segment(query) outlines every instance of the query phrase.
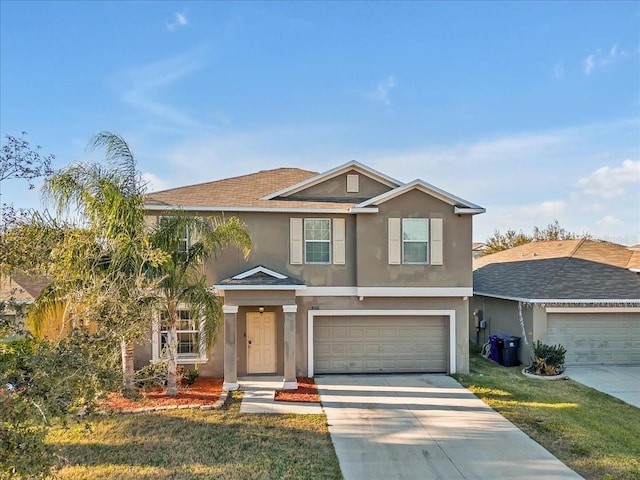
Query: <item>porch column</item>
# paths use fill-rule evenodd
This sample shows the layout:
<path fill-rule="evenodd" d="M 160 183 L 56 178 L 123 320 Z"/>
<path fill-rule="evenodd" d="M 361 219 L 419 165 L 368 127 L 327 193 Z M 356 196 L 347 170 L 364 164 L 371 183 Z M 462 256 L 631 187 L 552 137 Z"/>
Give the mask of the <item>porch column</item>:
<path fill-rule="evenodd" d="M 236 330 L 238 306 L 228 305 L 223 305 L 224 321 L 224 376 L 223 389 L 230 390 L 237 390 L 239 386 L 237 378 Z"/>
<path fill-rule="evenodd" d="M 284 319 L 284 374 L 283 389 L 297 389 L 296 366 L 296 335 L 295 320 L 297 309 L 297 305 L 283 305 Z"/>

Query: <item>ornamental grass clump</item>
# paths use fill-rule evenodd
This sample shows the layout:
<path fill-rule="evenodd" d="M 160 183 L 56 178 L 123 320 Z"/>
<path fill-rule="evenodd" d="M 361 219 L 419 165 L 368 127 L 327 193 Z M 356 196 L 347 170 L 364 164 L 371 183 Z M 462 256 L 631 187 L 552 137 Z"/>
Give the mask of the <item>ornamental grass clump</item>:
<path fill-rule="evenodd" d="M 543 343 L 538 340 L 533 344 L 533 357 L 531 366 L 527 368 L 527 372 L 535 375 L 546 376 L 555 376 L 564 373 L 564 365 L 566 352 L 566 348 L 561 345 L 548 345 Z"/>

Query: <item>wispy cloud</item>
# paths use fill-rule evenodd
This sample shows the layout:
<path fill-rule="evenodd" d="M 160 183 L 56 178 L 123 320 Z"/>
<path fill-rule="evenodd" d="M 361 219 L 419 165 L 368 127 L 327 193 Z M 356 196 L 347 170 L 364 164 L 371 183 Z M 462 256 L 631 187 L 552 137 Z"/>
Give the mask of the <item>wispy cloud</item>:
<path fill-rule="evenodd" d="M 393 89 L 397 87 L 397 83 L 394 75 L 389 75 L 384 78 L 380 80 L 377 84 L 375 89 L 367 96 L 372 100 L 388 105 L 391 103 L 390 94 Z"/>
<path fill-rule="evenodd" d="M 187 26 L 189 22 L 186 16 L 186 13 L 182 12 L 176 12 L 172 21 L 166 23 L 166 27 L 169 32 L 173 32 L 180 28 Z"/>
<path fill-rule="evenodd" d="M 142 175 L 142 181 L 146 186 L 148 192 L 153 192 L 162 190 L 166 189 L 170 187 L 170 183 L 167 181 L 150 172 L 143 172 Z"/>
<path fill-rule="evenodd" d="M 620 197 L 626 194 L 628 187 L 635 185 L 640 185 L 640 161 L 635 161 L 628 159 L 622 162 L 619 166 L 606 166 L 599 168 L 587 177 L 582 178 L 578 180 L 578 186 L 583 194 L 597 197 L 608 198 Z"/>
<path fill-rule="evenodd" d="M 629 56 L 629 52 L 625 50 L 620 49 L 616 43 L 610 49 L 603 49 L 599 48 L 585 58 L 583 62 L 584 72 L 587 76 L 591 75 L 596 68 L 603 68 L 619 60 Z"/>
<path fill-rule="evenodd" d="M 166 179 L 169 187 L 191 184 L 284 166 L 297 167 L 321 172 L 353 158 L 402 181 L 409 181 L 419 178 L 487 208 L 487 213 L 474 218 L 474 240 L 487 239 L 496 228 L 530 231 L 533 225 L 545 226 L 557 218 L 566 229 L 577 232 L 588 232 L 597 237 L 628 244 L 639 243 L 640 237 L 628 233 L 636 231 L 640 220 L 637 183 L 632 184 L 628 177 L 638 178 L 638 158 L 627 147 L 637 144 L 637 120 L 625 119 L 617 122 L 585 125 L 553 130 L 525 132 L 481 138 L 472 141 L 383 152 L 345 146 L 344 137 L 352 136 L 348 125 L 280 125 L 254 131 L 236 131 L 229 126 L 212 133 L 201 131 L 185 132 L 183 141 L 178 144 L 162 145 L 152 144 L 153 155 L 146 155 L 144 169 Z M 603 190 L 620 190 L 622 195 L 610 198 L 600 195 Z M 155 187 L 156 183 L 150 176 L 150 183 Z"/>
<path fill-rule="evenodd" d="M 110 82 L 122 100 L 146 116 L 146 121 L 160 128 L 191 128 L 212 130 L 213 126 L 199 121 L 181 108 L 171 105 L 168 99 L 170 87 L 182 79 L 191 75 L 203 67 L 199 51 L 195 51 L 132 68 L 118 73 L 113 76 Z"/>

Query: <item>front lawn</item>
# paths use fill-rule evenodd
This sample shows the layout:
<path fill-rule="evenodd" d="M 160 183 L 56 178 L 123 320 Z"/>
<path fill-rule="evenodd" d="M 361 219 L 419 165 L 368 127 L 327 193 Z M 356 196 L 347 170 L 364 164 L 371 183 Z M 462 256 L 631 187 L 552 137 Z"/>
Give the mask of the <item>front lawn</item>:
<path fill-rule="evenodd" d="M 505 368 L 474 354 L 470 361 L 471 375 L 456 375 L 458 380 L 486 403 L 512 422 L 575 471 L 588 480 L 640 480 L 640 410 L 617 399 L 570 380 L 546 381 L 526 378 L 521 374 L 522 367 Z"/>
<path fill-rule="evenodd" d="M 88 423 L 75 424 L 67 428 L 57 427 L 50 432 L 48 441 L 61 449 L 64 465 L 56 473 L 60 479 L 204 479 L 234 480 L 249 479 L 342 479 L 338 462 L 328 431 L 325 415 L 300 415 L 238 414 L 242 394 L 234 393 L 228 401 L 228 406 L 221 410 L 177 410 L 131 415 L 116 415 L 94 419 Z"/>

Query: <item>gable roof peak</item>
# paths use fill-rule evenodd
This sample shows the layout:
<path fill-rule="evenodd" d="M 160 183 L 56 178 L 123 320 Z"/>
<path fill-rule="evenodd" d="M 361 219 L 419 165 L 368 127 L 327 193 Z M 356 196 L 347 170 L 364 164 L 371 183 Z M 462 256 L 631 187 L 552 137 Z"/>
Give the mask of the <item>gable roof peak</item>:
<path fill-rule="evenodd" d="M 352 160 L 336 167 L 290 186 L 264 196 L 260 200 L 271 200 L 278 197 L 286 197 L 318 184 L 352 170 L 354 170 L 375 180 L 391 188 L 396 188 L 403 183 L 391 177 L 368 166 L 355 160 Z"/>
<path fill-rule="evenodd" d="M 359 204 L 356 208 L 362 208 L 383 203 L 405 193 L 410 190 L 417 189 L 435 197 L 455 207 L 455 214 L 472 214 L 485 213 L 485 208 L 463 199 L 432 185 L 420 179 L 417 179 L 413 181 L 399 186 L 394 189 L 377 196 Z"/>

